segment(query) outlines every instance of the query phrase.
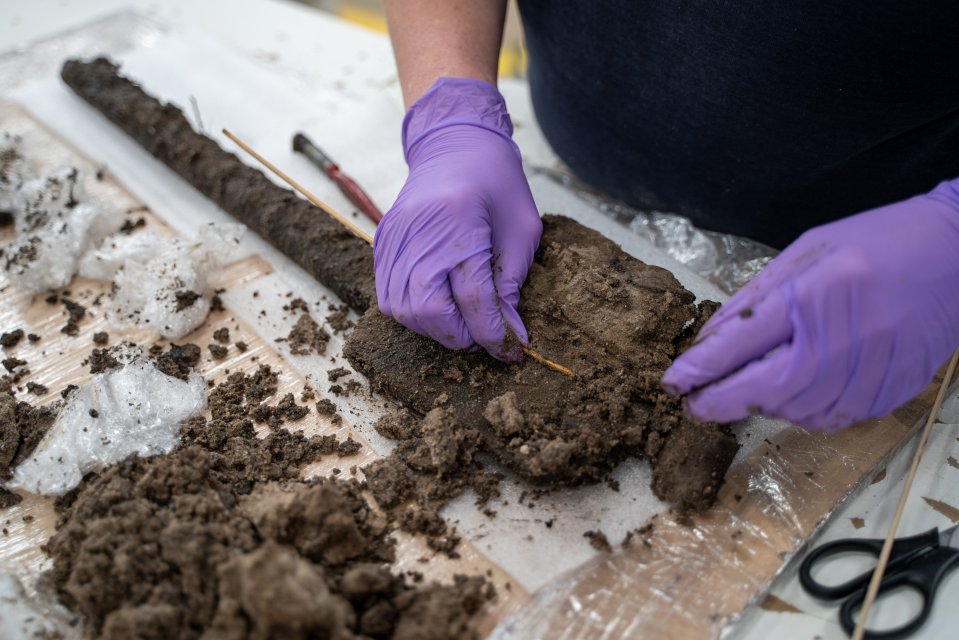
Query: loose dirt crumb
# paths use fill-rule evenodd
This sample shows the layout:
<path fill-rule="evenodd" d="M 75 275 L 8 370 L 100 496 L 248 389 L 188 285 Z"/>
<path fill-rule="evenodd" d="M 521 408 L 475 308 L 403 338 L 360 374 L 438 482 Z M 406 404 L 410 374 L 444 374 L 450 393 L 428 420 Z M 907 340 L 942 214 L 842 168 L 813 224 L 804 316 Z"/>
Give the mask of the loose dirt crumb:
<path fill-rule="evenodd" d="M 182 311 L 192 306 L 201 296 L 199 293 L 191 290 L 180 290 L 173 293 L 176 301 L 176 311 Z"/>
<path fill-rule="evenodd" d="M 107 344 L 109 341 L 109 334 L 106 332 L 97 332 L 93 334 L 92 340 L 94 344 L 103 345 Z"/>
<path fill-rule="evenodd" d="M 24 336 L 24 330 L 19 328 L 8 332 L 6 332 L 0 335 L 0 346 L 7 348 L 16 346 Z"/>
<path fill-rule="evenodd" d="M 342 377 L 348 376 L 352 373 L 344 367 L 339 367 L 328 371 L 328 379 L 330 382 L 334 382 Z"/>
<path fill-rule="evenodd" d="M 26 384 L 27 391 L 31 394 L 41 396 L 47 394 L 48 389 L 45 385 L 31 381 L 28 381 Z"/>
<path fill-rule="evenodd" d="M 316 410 L 319 415 L 326 416 L 333 416 L 336 412 L 336 406 L 333 402 L 328 399 L 320 399 L 316 404 Z"/>
<path fill-rule="evenodd" d="M 222 345 L 214 344 L 209 344 L 208 348 L 212 356 L 216 360 L 221 360 L 227 357 L 228 353 L 228 347 Z"/>
<path fill-rule="evenodd" d="M 7 371 L 11 373 L 16 369 L 25 365 L 28 364 L 26 360 L 14 357 L 10 357 L 4 359 L 0 362 Z"/>
<path fill-rule="evenodd" d="M 238 341 L 235 343 L 235 347 L 242 353 L 247 351 L 248 350 L 248 346 L 246 342 L 242 341 Z"/>
<path fill-rule="evenodd" d="M 611 551 L 612 549 L 607 537 L 603 532 L 598 530 L 594 531 L 591 530 L 584 533 L 584 537 L 588 539 L 591 546 L 596 550 L 607 553 Z"/>
<path fill-rule="evenodd" d="M 328 308 L 332 313 L 326 316 L 326 322 L 332 329 L 335 334 L 339 334 L 352 328 L 355 324 L 348 319 L 349 309 L 345 304 L 337 306 L 331 304 Z"/>
<path fill-rule="evenodd" d="M 119 230 L 120 232 L 128 235 L 137 229 L 146 226 L 146 222 L 145 218 L 141 216 L 134 220 L 127 219 L 123 223 Z"/>
<path fill-rule="evenodd" d="M 63 333 L 70 336 L 76 336 L 79 332 L 79 323 L 86 314 L 86 308 L 82 305 L 69 299 L 61 298 L 61 301 L 67 312 L 68 316 L 67 323 L 59 330 Z"/>
<path fill-rule="evenodd" d="M 5 509 L 21 502 L 23 497 L 18 494 L 14 493 L 0 486 L 0 509 Z M 4 535 L 6 535 L 6 529 L 4 529 Z"/>
<path fill-rule="evenodd" d="M 18 401 L 8 388 L 0 392 L 0 481 L 10 479 L 14 468 L 31 455 L 56 418 L 57 405 L 35 407 L 26 402 Z"/>
<path fill-rule="evenodd" d="M 213 335 L 213 339 L 221 343 L 226 343 L 230 342 L 230 332 L 228 327 L 222 327 L 214 331 Z"/>
<path fill-rule="evenodd" d="M 306 313 L 302 313 L 286 338 L 292 354 L 297 355 L 308 355 L 312 353 L 321 354 L 325 353 L 330 336 Z"/>
<path fill-rule="evenodd" d="M 171 343 L 167 352 L 157 356 L 157 368 L 165 374 L 185 380 L 193 370 L 199 362 L 201 355 L 200 347 L 194 344 L 187 344 L 179 345 Z"/>

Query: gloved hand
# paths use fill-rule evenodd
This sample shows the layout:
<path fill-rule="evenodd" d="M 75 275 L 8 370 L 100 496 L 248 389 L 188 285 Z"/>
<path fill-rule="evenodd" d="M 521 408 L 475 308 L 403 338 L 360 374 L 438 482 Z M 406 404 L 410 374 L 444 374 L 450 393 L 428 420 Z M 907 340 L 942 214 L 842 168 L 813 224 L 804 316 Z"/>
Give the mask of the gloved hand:
<path fill-rule="evenodd" d="M 528 336 L 517 311 L 520 292 L 540 239 L 543 227 L 522 168 L 520 151 L 511 139 L 512 126 L 503 98 L 495 87 L 479 80 L 440 78 L 409 110 L 403 122 L 403 143 L 410 174 L 397 199 L 380 224 L 374 237 L 374 263 L 379 310 L 416 332 L 431 337 L 450 349 L 466 349 L 478 344 L 495 357 L 508 361 L 522 358 L 518 343 L 528 344 Z"/>
<path fill-rule="evenodd" d="M 755 413 L 784 418 L 807 428 L 832 431 L 862 419 L 883 416 L 918 394 L 959 345 L 959 180 L 941 183 L 932 192 L 814 228 L 795 241 L 746 287 L 735 295 L 703 326 L 696 344 L 676 360 L 663 377 L 663 386 L 672 393 L 688 393 L 688 412 L 704 420 L 731 422 Z"/>

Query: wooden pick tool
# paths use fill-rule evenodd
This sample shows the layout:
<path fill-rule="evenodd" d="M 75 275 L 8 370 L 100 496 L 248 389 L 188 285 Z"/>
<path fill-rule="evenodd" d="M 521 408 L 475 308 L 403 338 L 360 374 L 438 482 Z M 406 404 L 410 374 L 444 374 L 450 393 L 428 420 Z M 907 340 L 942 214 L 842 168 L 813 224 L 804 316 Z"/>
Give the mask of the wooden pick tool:
<path fill-rule="evenodd" d="M 255 159 L 328 215 L 339 222 L 359 238 L 372 246 L 372 237 L 357 226 L 350 220 L 337 212 L 306 189 L 226 129 L 222 129 L 222 133 Z M 564 375 L 575 378 L 575 373 L 570 369 L 543 356 L 528 346 L 522 345 L 522 351 L 531 358 Z"/>

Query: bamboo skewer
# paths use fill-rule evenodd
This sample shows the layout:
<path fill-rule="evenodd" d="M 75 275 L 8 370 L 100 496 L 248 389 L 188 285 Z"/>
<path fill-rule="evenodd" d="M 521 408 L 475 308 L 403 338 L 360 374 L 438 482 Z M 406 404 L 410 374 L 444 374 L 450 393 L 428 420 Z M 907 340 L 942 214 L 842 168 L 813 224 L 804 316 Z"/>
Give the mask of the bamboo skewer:
<path fill-rule="evenodd" d="M 285 173 L 254 150 L 225 128 L 222 133 L 246 152 L 328 215 L 338 221 L 356 236 L 372 246 L 373 238 L 347 218 L 322 201 Z M 545 357 L 527 345 L 521 345 L 521 349 L 525 354 L 549 368 L 569 377 L 575 377 L 575 373 L 570 369 Z"/>
<path fill-rule="evenodd" d="M 347 218 L 341 215 L 328 205 L 320 200 L 281 170 L 239 139 L 227 129 L 223 129 L 222 133 L 255 159 L 305 197 L 325 213 L 339 222 L 359 238 L 372 245 L 372 237 Z"/>
<path fill-rule="evenodd" d="M 879 556 L 876 567 L 871 578 L 855 629 L 851 640 L 863 640 L 868 614 L 876 598 L 891 552 L 902 513 L 922 456 L 923 452 L 939 413 L 940 408 L 955 371 L 959 357 L 958 349 L 950 360 L 942 382 L 913 457 L 911 467 L 906 477 L 894 516 Z"/>

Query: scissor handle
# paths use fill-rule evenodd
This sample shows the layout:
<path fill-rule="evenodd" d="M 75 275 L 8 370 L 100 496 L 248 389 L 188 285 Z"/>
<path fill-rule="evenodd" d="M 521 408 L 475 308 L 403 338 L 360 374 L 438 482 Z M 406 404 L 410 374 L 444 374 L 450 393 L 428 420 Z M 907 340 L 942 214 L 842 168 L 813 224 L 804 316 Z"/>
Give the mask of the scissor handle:
<path fill-rule="evenodd" d="M 921 627 L 931 613 L 937 589 L 944 576 L 959 564 L 959 550 L 949 547 L 938 547 L 911 561 L 907 567 L 894 574 L 884 577 L 880 584 L 878 595 L 874 606 L 881 606 L 881 597 L 897 589 L 906 588 L 917 592 L 923 599 L 922 608 L 914 618 L 898 627 L 882 630 L 865 630 L 864 638 L 868 640 L 893 640 L 909 636 Z M 856 625 L 859 612 L 865 598 L 866 589 L 861 589 L 842 604 L 839 614 L 840 622 L 847 634 L 852 635 Z"/>
<path fill-rule="evenodd" d="M 850 595 L 858 590 L 866 587 L 871 578 L 873 570 L 869 570 L 841 584 L 832 586 L 823 584 L 813 578 L 812 571 L 814 567 L 827 563 L 829 559 L 842 554 L 853 552 L 863 552 L 879 557 L 884 541 L 880 539 L 860 539 L 851 538 L 838 540 L 824 544 L 809 553 L 800 566 L 799 576 L 802 587 L 812 596 L 827 600 L 836 600 Z M 896 539 L 892 547 L 886 571 L 891 574 L 925 551 L 939 546 L 939 530 L 934 528 L 921 534 Z"/>

